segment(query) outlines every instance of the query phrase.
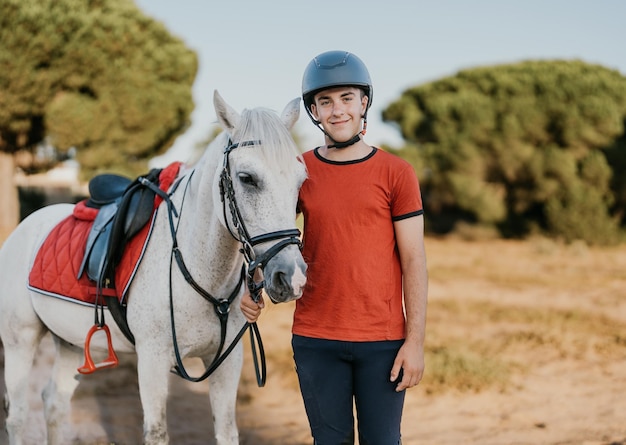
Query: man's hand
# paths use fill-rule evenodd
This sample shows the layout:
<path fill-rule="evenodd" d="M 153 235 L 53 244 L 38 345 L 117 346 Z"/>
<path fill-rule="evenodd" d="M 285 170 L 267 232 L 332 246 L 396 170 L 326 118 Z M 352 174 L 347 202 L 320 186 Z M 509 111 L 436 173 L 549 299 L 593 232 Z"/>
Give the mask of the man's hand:
<path fill-rule="evenodd" d="M 264 300 L 262 294 L 260 297 L 258 303 L 254 302 L 248 290 L 246 290 L 243 295 L 240 304 L 240 308 L 245 317 L 249 323 L 253 323 L 257 321 L 261 313 L 261 311 L 264 307 Z"/>
<path fill-rule="evenodd" d="M 400 348 L 393 365 L 390 376 L 390 381 L 396 381 L 402 369 L 402 378 L 396 387 L 396 391 L 399 392 L 417 385 L 421 381 L 425 367 L 423 349 L 414 343 L 407 342 L 405 341 L 404 345 Z"/>

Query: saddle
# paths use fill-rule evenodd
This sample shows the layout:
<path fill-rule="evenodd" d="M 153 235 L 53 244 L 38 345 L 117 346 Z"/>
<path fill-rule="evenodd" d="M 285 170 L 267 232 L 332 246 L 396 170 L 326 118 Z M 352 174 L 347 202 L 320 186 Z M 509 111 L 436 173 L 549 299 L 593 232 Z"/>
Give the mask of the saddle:
<path fill-rule="evenodd" d="M 113 174 L 103 174 L 93 178 L 89 183 L 90 198 L 86 202 L 87 207 L 99 209 L 95 220 L 87 239 L 83 260 L 78 272 L 78 279 L 86 271 L 89 278 L 97 283 L 97 289 L 105 299 L 110 312 L 124 334 L 134 344 L 134 339 L 126 321 L 125 306 L 120 305 L 115 287 L 115 268 L 119 263 L 129 240 L 150 221 L 154 210 L 155 192 L 141 183 L 139 177 L 133 181 L 125 177 Z M 144 178 L 158 186 L 161 169 L 152 169 Z"/>
<path fill-rule="evenodd" d="M 134 181 L 122 176 L 111 174 L 103 174 L 93 178 L 89 183 L 90 198 L 86 202 L 87 207 L 99 209 L 87 239 L 84 256 L 76 278 L 79 278 L 86 271 L 89 278 L 97 283 L 101 288 L 104 296 L 115 295 L 115 268 L 118 264 L 129 240 L 150 221 L 154 208 L 155 192 L 141 184 L 138 178 Z M 157 185 L 161 169 L 153 169 L 144 178 Z"/>
<path fill-rule="evenodd" d="M 133 181 L 125 177 L 112 174 L 103 174 L 93 178 L 89 183 L 89 198 L 86 203 L 87 207 L 99 209 L 87 239 L 83 259 L 78 272 L 77 280 L 86 272 L 89 278 L 97 283 L 97 291 L 104 299 L 111 315 L 127 339 L 134 344 L 134 337 L 127 323 L 126 308 L 119 301 L 115 287 L 115 269 L 121 259 L 127 244 L 151 219 L 154 211 L 156 192 L 144 185 L 138 178 Z M 88 333 L 85 342 L 85 363 L 77 370 L 83 374 L 89 374 L 99 369 L 118 366 L 118 359 L 113 349 L 110 331 L 103 318 L 95 323 Z M 90 351 L 91 336 L 100 330 L 104 330 L 108 345 L 108 357 L 99 363 L 94 363 Z M 158 186 L 161 169 L 153 169 L 143 178 Z M 96 320 L 98 308 L 96 305 Z"/>
<path fill-rule="evenodd" d="M 38 293 L 93 306 L 95 311 L 94 324 L 87 334 L 85 342 L 85 365 L 78 369 L 79 373 L 88 374 L 98 369 L 117 366 L 117 359 L 111 343 L 111 335 L 104 321 L 104 309 L 105 305 L 126 338 L 134 345 L 134 337 L 128 326 L 126 315 L 127 293 L 145 251 L 152 229 L 156 210 L 174 189 L 183 163 L 175 162 L 162 169 L 154 169 L 145 175 L 133 180 L 118 175 L 106 174 L 97 176 L 89 182 L 89 198 L 77 203 L 71 213 L 52 228 L 38 249 L 29 273 L 28 288 Z M 108 342 L 109 358 L 94 365 L 90 351 L 91 338 L 97 331 L 104 331 Z"/>

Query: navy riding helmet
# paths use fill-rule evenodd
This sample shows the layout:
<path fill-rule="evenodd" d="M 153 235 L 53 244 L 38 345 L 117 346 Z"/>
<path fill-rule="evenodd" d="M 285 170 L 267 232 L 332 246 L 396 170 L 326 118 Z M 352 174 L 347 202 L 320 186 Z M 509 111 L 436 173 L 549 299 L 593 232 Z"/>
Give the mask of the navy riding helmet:
<path fill-rule="evenodd" d="M 369 73 L 362 60 L 350 52 L 334 50 L 325 52 L 315 57 L 306 67 L 302 81 L 302 97 L 307 114 L 318 128 L 320 123 L 312 115 L 310 110 L 315 94 L 325 89 L 341 86 L 352 86 L 360 88 L 364 91 L 368 98 L 367 107 L 363 117 L 365 123 L 367 119 L 366 116 L 373 99 L 373 88 Z M 349 141 L 341 143 L 335 146 L 340 149 L 342 144 L 351 145 L 358 140 L 358 135 Z"/>

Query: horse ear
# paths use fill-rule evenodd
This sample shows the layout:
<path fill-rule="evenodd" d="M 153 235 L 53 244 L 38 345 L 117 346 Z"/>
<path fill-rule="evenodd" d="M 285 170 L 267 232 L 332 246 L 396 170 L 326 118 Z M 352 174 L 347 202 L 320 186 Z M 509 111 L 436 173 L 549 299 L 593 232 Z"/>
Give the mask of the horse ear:
<path fill-rule="evenodd" d="M 283 122 L 288 129 L 292 129 L 299 117 L 300 111 L 300 98 L 298 97 L 289 102 L 286 106 L 282 113 L 281 118 Z"/>
<path fill-rule="evenodd" d="M 231 133 L 236 128 L 239 123 L 240 119 L 240 115 L 230 106 L 226 103 L 216 89 L 214 92 L 214 107 L 219 121 L 224 130 Z"/>

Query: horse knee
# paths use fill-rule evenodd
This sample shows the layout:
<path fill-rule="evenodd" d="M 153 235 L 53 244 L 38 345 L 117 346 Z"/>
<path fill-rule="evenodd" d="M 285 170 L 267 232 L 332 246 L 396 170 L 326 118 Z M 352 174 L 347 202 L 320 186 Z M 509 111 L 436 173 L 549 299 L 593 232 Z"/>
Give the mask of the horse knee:
<path fill-rule="evenodd" d="M 169 444 L 169 437 L 167 432 L 165 428 L 152 428 L 145 431 L 144 434 L 144 445 L 165 445 Z"/>
<path fill-rule="evenodd" d="M 238 445 L 239 443 L 239 439 L 237 434 L 233 435 L 225 436 L 220 435 L 216 435 L 216 444 L 219 445 Z"/>
<path fill-rule="evenodd" d="M 26 424 L 26 412 L 21 413 L 15 407 L 7 412 L 7 417 L 5 423 L 5 429 L 6 429 L 10 445 L 22 445 L 22 439 L 24 436 Z M 6 405 L 8 409 L 8 402 L 5 402 L 5 407 Z"/>
<path fill-rule="evenodd" d="M 57 415 L 59 410 L 56 404 L 58 399 L 55 385 L 50 381 L 43 389 L 41 393 L 41 397 L 43 402 L 44 414 L 46 420 Z"/>

